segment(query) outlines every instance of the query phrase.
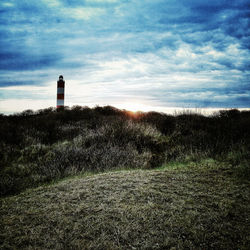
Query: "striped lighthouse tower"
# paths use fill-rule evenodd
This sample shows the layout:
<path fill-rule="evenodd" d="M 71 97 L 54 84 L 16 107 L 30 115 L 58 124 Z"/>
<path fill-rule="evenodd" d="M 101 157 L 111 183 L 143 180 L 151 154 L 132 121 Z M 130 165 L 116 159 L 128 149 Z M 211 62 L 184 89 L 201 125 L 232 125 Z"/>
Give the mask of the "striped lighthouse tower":
<path fill-rule="evenodd" d="M 64 106 L 64 93 L 65 81 L 63 80 L 63 76 L 61 75 L 60 74 L 59 79 L 57 82 L 57 108 L 65 107 Z"/>

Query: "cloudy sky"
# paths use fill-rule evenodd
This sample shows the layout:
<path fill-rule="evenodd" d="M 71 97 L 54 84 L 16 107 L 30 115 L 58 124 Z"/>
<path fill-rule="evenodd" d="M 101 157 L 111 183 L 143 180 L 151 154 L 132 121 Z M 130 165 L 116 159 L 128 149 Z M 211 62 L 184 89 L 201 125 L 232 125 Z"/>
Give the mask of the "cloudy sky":
<path fill-rule="evenodd" d="M 166 108 L 246 108 L 250 108 L 250 31 L 249 27 L 250 7 L 249 0 L 73 0 L 0 0 L 0 112 L 5 113 L 18 112 L 27 109 L 40 109 L 56 105 L 56 81 L 61 73 L 66 81 L 65 105 L 71 106 L 76 105 L 109 105 L 132 110 L 162 110 Z"/>

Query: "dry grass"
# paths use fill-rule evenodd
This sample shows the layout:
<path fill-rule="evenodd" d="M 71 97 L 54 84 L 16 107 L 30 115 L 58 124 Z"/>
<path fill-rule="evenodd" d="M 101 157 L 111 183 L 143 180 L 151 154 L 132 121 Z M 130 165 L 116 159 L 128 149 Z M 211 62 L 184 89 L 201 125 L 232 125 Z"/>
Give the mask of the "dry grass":
<path fill-rule="evenodd" d="M 185 249 L 249 249 L 249 216 L 250 212 L 249 181 L 240 182 L 236 179 L 230 170 L 223 166 L 198 168 L 187 165 L 173 169 L 144 170 L 124 171 L 68 179 L 53 185 L 36 188 L 12 197 L 2 198 L 0 212 L 2 217 L 1 221 L 0 234 L 1 249 Z"/>

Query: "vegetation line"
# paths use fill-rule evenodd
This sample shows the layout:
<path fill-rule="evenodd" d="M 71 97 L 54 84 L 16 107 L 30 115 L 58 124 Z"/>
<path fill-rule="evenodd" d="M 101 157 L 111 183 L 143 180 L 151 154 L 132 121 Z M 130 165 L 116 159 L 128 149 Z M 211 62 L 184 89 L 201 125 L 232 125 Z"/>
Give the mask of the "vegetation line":
<path fill-rule="evenodd" d="M 226 162 L 231 165 L 241 177 L 249 177 L 249 166 L 250 136 L 250 112 L 234 110 L 221 111 L 214 116 L 206 117 L 200 114 L 185 113 L 172 116 L 156 112 L 140 113 L 134 113 L 117 109 L 109 106 L 92 108 L 77 106 L 69 109 L 56 110 L 52 108 L 36 111 L 26 111 L 18 114 L 6 116 L 0 115 L 0 174 L 1 180 L 0 184 L 1 196 L 16 194 L 28 188 L 36 187 L 42 184 L 59 180 L 69 176 L 90 173 L 95 173 L 118 169 L 152 169 L 173 162 L 198 162 L 203 159 L 209 158 Z"/>

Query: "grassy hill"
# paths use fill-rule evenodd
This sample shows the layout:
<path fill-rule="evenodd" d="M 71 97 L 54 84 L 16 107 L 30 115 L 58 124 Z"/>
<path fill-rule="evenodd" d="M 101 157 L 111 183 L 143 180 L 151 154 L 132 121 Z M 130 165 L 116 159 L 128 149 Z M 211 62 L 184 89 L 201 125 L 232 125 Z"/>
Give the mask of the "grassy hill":
<path fill-rule="evenodd" d="M 185 249 L 249 249 L 249 218 L 250 210 L 249 181 L 240 181 L 228 166 L 211 160 L 207 160 L 198 163 L 174 164 L 153 170 L 138 170 L 111 172 L 83 177 L 69 178 L 52 185 L 32 189 L 15 196 L 1 199 L 1 207 L 2 223 L 0 231 L 1 249 Z"/>
<path fill-rule="evenodd" d="M 90 108 L 77 106 L 70 109 L 66 108 L 58 110 L 52 108 L 36 111 L 29 110 L 9 116 L 0 115 L 0 249 L 226 249 L 249 249 L 250 241 L 249 231 L 250 197 L 250 112 L 234 110 L 223 111 L 208 117 L 198 114 L 184 113 L 173 116 L 155 112 L 137 113 L 117 109 L 109 106 Z"/>

